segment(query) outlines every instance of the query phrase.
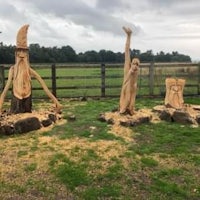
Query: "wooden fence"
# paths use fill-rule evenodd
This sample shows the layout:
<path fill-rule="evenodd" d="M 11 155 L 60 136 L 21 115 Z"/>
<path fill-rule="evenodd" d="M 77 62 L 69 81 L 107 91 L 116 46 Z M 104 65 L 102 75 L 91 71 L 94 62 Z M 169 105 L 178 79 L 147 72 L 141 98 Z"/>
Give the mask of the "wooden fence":
<path fill-rule="evenodd" d="M 33 65 L 32 68 L 37 71 L 46 82 L 48 87 L 56 97 L 60 98 L 87 97 L 119 97 L 123 78 L 123 64 L 56 64 L 50 65 L 44 64 L 42 65 Z M 186 85 L 184 91 L 184 95 L 187 96 L 200 95 L 200 65 L 193 63 L 142 63 L 140 66 L 140 71 L 138 79 L 138 96 L 142 97 L 147 96 L 155 97 L 157 96 L 165 96 L 165 78 L 170 77 L 182 78 L 186 79 Z M 33 78 L 32 82 L 33 98 L 47 98 L 40 85 Z M 0 90 L 2 91 L 6 83 L 9 66 L 0 66 Z M 6 96 L 10 99 L 10 94 Z"/>

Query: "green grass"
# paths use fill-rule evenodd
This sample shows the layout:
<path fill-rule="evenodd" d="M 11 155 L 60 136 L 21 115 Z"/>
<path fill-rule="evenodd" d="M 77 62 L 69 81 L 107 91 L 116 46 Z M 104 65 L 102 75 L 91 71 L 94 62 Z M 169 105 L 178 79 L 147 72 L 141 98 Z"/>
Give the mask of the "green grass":
<path fill-rule="evenodd" d="M 65 125 L 56 127 L 56 128 L 51 131 L 47 133 L 44 133 L 44 135 L 52 135 L 61 132 L 60 139 L 64 139 L 73 137 L 77 136 L 79 137 L 88 138 L 91 140 L 97 140 L 101 139 L 108 140 L 114 140 L 118 139 L 121 140 L 121 138 L 114 135 L 108 133 L 108 127 L 103 123 L 98 120 L 99 115 L 103 112 L 108 111 L 118 106 L 117 105 L 117 104 L 111 100 L 107 102 L 103 101 L 103 102 L 99 100 L 98 103 L 98 110 L 97 108 L 96 101 L 91 100 L 86 103 L 83 102 L 76 106 L 77 102 L 72 102 L 72 107 L 68 108 L 68 112 L 65 114 L 64 112 L 65 118 L 66 118 L 72 114 L 70 113 L 74 113 L 76 117 L 76 121 L 69 121 L 68 126 Z M 95 127 L 94 131 L 93 129 L 92 131 L 91 127 Z M 63 129 L 65 130 L 64 135 L 63 133 Z M 88 115 L 85 115 L 85 113 L 88 113 Z"/>
<path fill-rule="evenodd" d="M 80 68 L 58 68 L 62 64 L 58 64 L 56 69 L 57 83 L 57 87 L 74 87 L 77 89 L 57 89 L 57 96 L 60 98 L 66 97 L 95 96 L 101 97 L 101 69 L 100 64 L 94 68 L 86 68 L 80 65 Z M 178 67 L 172 67 L 162 66 L 155 68 L 154 77 L 154 87 L 153 91 L 154 95 L 160 95 L 164 96 L 165 92 L 165 81 L 166 77 L 180 77 L 186 79 L 186 83 L 184 91 L 184 94 L 190 95 L 199 93 L 198 89 L 199 87 L 199 79 L 197 75 L 198 73 L 198 68 L 197 66 L 186 69 Z M 117 67 L 113 68 L 106 67 L 106 76 L 105 81 L 106 89 L 105 94 L 108 95 L 119 96 L 123 79 L 123 63 L 119 67 L 114 64 L 112 65 Z M 138 78 L 138 96 L 146 95 L 150 95 L 149 86 L 149 68 L 140 68 L 140 74 Z M 37 64 L 32 66 L 37 72 L 43 78 L 47 85 L 50 90 L 52 86 L 51 73 L 51 65 L 45 64 L 41 65 Z M 47 97 L 43 90 L 33 90 L 33 97 L 47 98 Z M 32 83 L 33 88 L 42 88 L 38 81 L 33 78 Z M 97 88 L 86 88 L 89 86 L 94 86 Z M 8 96 L 11 97 L 11 92 L 9 92 Z M 6 70 L 6 75 L 7 77 L 8 70 Z M 70 78 L 72 77 L 79 77 L 77 78 Z M 188 86 L 192 84 L 194 86 Z M 108 88 L 111 86 L 113 88 Z"/>
<path fill-rule="evenodd" d="M 60 180 L 63 183 L 72 190 L 81 185 L 87 185 L 90 183 L 90 179 L 86 171 L 86 166 L 84 165 L 78 164 L 72 161 L 63 154 L 55 154 L 49 164 L 50 165 L 53 172 Z M 61 164 L 55 164 L 59 162 Z"/>
<path fill-rule="evenodd" d="M 149 123 L 130 128 L 132 132 L 129 139 L 134 139 L 126 142 L 122 135 L 113 134 L 110 130 L 111 126 L 104 122 L 100 122 L 98 119 L 100 113 L 108 112 L 118 107 L 119 99 L 110 99 L 79 101 L 70 101 L 64 98 L 61 103 L 64 105 L 63 111 L 63 115 L 65 119 L 72 115 L 76 115 L 76 120 L 65 123 L 59 126 L 55 126 L 52 130 L 43 133 L 33 132 L 21 135 L 7 136 L 0 138 L 0 150 L 1 160 L 0 167 L 1 171 L 0 194 L 0 199 L 12 198 L 19 199 L 22 195 L 24 198 L 41 199 L 64 199 L 68 198 L 81 200 L 112 199 L 122 199 L 133 200 L 131 199 L 168 200 L 174 199 L 179 200 L 195 200 L 200 199 L 200 173 L 199 169 L 200 163 L 200 156 L 199 152 L 200 140 L 199 128 L 193 128 L 188 125 L 185 126 L 175 123 L 162 122 L 154 124 Z M 152 108 L 153 106 L 163 104 L 163 99 L 151 99 L 137 98 L 136 103 L 136 109 L 147 108 Z M 194 104 L 198 104 L 200 98 L 186 98 L 185 102 Z M 34 101 L 33 107 L 39 108 L 45 102 Z M 46 107 L 50 104 L 45 103 Z"/>
<path fill-rule="evenodd" d="M 3 181 L 1 181 L 0 184 L 0 189 L 1 193 L 8 192 L 10 191 L 8 190 L 16 192 L 22 195 L 23 195 L 23 194 L 25 191 L 26 190 L 25 187 L 18 184 L 12 183 L 7 183 Z"/>
<path fill-rule="evenodd" d="M 140 148 L 136 148 L 137 153 L 142 155 L 146 154 L 159 153 L 166 153 L 172 155 L 184 154 L 189 153 L 198 153 L 198 148 L 196 147 L 200 144 L 199 129 L 197 128 L 192 128 L 188 126 L 181 126 L 180 124 L 172 123 L 162 122 L 158 124 L 160 125 L 155 124 L 151 124 L 151 126 L 147 125 L 139 126 L 135 128 L 136 131 L 140 133 L 137 137 L 136 139 L 139 144 L 140 142 Z"/>
<path fill-rule="evenodd" d="M 120 198 L 121 194 L 120 196 L 121 190 L 121 186 L 117 184 L 113 185 L 108 185 L 110 184 L 106 185 L 102 187 L 96 187 L 88 188 L 81 194 L 81 198 L 83 199 L 92 200 L 96 200 L 98 196 L 99 199 L 120 199 L 121 197 Z"/>
<path fill-rule="evenodd" d="M 29 153 L 26 151 L 21 150 L 17 152 L 19 153 L 17 154 L 18 156 L 19 157 L 27 155 Z"/>
<path fill-rule="evenodd" d="M 184 189 L 178 186 L 178 184 L 167 182 L 169 181 L 165 181 L 161 179 L 154 179 L 153 182 L 151 189 L 154 191 L 160 192 L 164 194 L 164 195 L 160 197 L 175 199 L 173 198 L 178 199 L 187 199 L 189 195 L 187 193 Z"/>
<path fill-rule="evenodd" d="M 158 162 L 155 160 L 151 158 L 146 157 L 142 157 L 141 160 L 142 164 L 147 167 L 154 167 L 158 165 Z"/>
<path fill-rule="evenodd" d="M 31 171 L 29 172 L 34 171 L 35 171 L 37 167 L 37 163 L 32 163 L 28 164 L 25 168 L 24 167 L 25 171 Z"/>

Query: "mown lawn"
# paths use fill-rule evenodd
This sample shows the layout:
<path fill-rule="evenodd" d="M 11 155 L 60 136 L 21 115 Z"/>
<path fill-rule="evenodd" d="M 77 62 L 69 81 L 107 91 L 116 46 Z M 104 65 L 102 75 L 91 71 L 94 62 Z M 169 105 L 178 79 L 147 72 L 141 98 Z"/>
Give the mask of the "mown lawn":
<path fill-rule="evenodd" d="M 11 199 L 16 200 L 31 199 L 64 200 L 70 199 L 91 200 L 103 199 L 148 200 L 196 200 L 200 199 L 200 128 L 195 128 L 174 123 L 163 122 L 155 124 L 146 124 L 131 128 L 131 129 L 123 127 L 114 133 L 112 126 L 98 120 L 99 113 L 110 111 L 118 107 L 118 99 L 108 99 L 81 101 L 72 101 L 63 99 L 63 116 L 65 120 L 72 115 L 76 115 L 76 121 L 69 120 L 61 125 L 55 127 L 51 130 L 31 132 L 27 134 L 10 136 L 1 136 L 0 141 L 0 153 L 1 157 L 0 166 L 1 179 L 0 186 L 0 199 L 5 200 Z M 137 99 L 136 104 L 136 108 L 151 108 L 155 105 L 163 104 L 163 100 L 159 99 Z M 46 106 L 51 106 L 48 102 L 35 101 L 32 106 L 37 109 Z M 184 100 L 188 103 L 199 104 L 199 98 Z"/>

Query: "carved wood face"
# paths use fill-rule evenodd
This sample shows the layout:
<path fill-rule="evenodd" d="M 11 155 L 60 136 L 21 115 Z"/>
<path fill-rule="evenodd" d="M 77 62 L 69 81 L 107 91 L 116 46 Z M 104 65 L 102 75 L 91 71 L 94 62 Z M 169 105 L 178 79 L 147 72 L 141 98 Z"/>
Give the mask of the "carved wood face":
<path fill-rule="evenodd" d="M 132 72 L 137 71 L 139 69 L 139 65 L 140 63 L 139 59 L 135 58 L 133 60 L 132 58 L 131 67 Z"/>
<path fill-rule="evenodd" d="M 18 50 L 17 53 L 17 57 L 22 58 L 26 57 L 27 55 L 27 53 L 23 50 Z"/>
<path fill-rule="evenodd" d="M 16 58 L 21 58 L 22 59 L 27 57 L 28 59 L 28 50 L 26 49 L 19 48 L 17 49 L 16 50 Z"/>
<path fill-rule="evenodd" d="M 183 91 L 185 84 L 185 80 L 183 79 L 167 78 L 166 81 L 166 89 L 165 104 L 170 106 L 176 109 L 178 109 L 182 108 L 184 104 L 183 95 Z"/>

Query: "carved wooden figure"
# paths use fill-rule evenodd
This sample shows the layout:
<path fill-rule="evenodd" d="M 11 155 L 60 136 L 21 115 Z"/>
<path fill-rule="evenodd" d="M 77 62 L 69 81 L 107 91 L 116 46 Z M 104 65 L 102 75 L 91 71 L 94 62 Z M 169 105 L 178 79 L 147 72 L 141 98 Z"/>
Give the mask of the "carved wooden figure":
<path fill-rule="evenodd" d="M 166 91 L 165 102 L 165 106 L 170 107 L 177 109 L 179 109 L 183 108 L 184 105 L 183 92 L 185 84 L 185 80 L 183 79 L 167 78 L 165 82 L 166 84 Z"/>
<path fill-rule="evenodd" d="M 39 74 L 30 67 L 29 60 L 29 56 L 27 44 L 27 33 L 29 25 L 24 25 L 19 29 L 16 40 L 16 45 L 17 43 L 15 54 L 15 64 L 9 69 L 8 78 L 7 82 L 3 91 L 0 97 L 0 112 L 1 112 L 3 104 L 7 91 L 8 91 L 11 84 L 13 85 L 12 92 L 11 108 L 10 111 L 12 113 L 20 113 L 31 112 L 32 108 L 31 85 L 31 77 L 33 77 L 37 79 L 50 99 L 55 103 L 57 112 L 60 112 L 61 106 L 61 105 L 52 93 L 50 92 L 45 83 L 42 79 Z"/>
<path fill-rule="evenodd" d="M 140 61 L 136 58 L 132 59 L 132 63 L 131 61 L 130 54 L 130 45 L 132 30 L 129 28 L 123 27 L 123 29 L 127 35 L 125 47 L 125 54 L 124 73 L 124 78 L 122 88 L 121 90 L 120 101 L 119 109 L 120 113 L 124 114 L 128 114 L 132 115 L 134 114 L 135 106 L 135 101 L 137 89 L 137 80 L 139 68 Z"/>

